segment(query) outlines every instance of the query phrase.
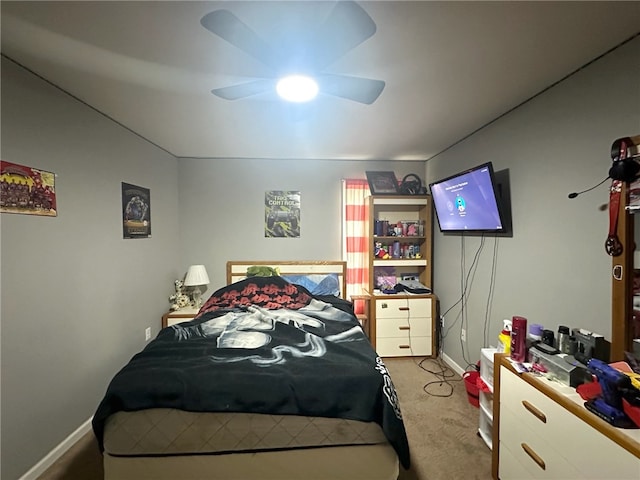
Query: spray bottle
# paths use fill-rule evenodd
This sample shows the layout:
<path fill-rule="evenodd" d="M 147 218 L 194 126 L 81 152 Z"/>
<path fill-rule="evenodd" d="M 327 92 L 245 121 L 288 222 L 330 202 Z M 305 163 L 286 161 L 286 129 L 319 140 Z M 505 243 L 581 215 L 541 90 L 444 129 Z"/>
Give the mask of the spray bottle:
<path fill-rule="evenodd" d="M 508 319 L 503 319 L 503 328 L 498 337 L 498 346 L 497 351 L 501 353 L 510 354 L 511 340 L 510 335 L 511 337 L 512 320 Z"/>

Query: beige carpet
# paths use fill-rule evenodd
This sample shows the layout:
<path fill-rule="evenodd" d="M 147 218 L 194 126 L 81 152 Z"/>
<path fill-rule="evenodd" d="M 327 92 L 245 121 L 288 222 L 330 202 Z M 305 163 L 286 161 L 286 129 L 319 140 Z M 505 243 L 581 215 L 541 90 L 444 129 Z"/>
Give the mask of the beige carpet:
<path fill-rule="evenodd" d="M 461 377 L 449 370 L 447 374 L 452 376 L 447 383 L 442 383 L 439 376 L 429 373 L 418 366 L 420 359 L 386 359 L 385 363 L 389 369 L 398 394 L 409 441 L 412 466 L 409 471 L 401 471 L 400 480 L 453 480 L 462 479 L 491 480 L 491 451 L 477 434 L 479 415 L 479 410 L 471 405 L 468 401 L 464 384 Z M 434 372 L 441 372 L 443 367 L 435 360 L 424 360 L 421 365 Z"/>
<path fill-rule="evenodd" d="M 450 372 L 452 382 L 441 383 L 439 377 L 420 368 L 420 359 L 386 359 L 385 362 L 390 371 L 398 394 L 410 445 L 412 466 L 409 471 L 401 471 L 400 480 L 441 480 L 464 479 L 491 480 L 491 452 L 477 434 L 478 420 L 478 409 L 469 404 L 464 385 L 459 376 Z M 102 460 L 93 435 L 89 433 L 44 473 L 38 480 L 103 480 Z M 443 368 L 434 360 L 424 360 L 421 365 L 434 372 L 440 372 Z"/>

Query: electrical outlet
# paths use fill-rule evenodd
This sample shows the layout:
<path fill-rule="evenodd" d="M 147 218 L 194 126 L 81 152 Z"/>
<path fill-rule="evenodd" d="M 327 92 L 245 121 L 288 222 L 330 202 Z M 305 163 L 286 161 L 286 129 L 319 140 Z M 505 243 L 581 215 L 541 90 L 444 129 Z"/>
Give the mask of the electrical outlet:
<path fill-rule="evenodd" d="M 440 325 L 443 330 L 445 326 L 445 318 L 446 317 L 442 316 L 440 318 Z"/>
<path fill-rule="evenodd" d="M 151 328 L 149 327 L 148 326 L 145 330 L 145 341 L 146 341 L 150 340 L 151 336 Z"/>
<path fill-rule="evenodd" d="M 466 329 L 462 328 L 461 331 L 460 337 L 463 342 L 466 342 Z"/>

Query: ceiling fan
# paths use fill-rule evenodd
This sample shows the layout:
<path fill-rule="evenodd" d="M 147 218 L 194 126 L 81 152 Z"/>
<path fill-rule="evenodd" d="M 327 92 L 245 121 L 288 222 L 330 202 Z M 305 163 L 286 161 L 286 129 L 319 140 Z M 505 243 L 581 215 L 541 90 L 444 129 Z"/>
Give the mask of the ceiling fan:
<path fill-rule="evenodd" d="M 289 76 L 302 77 L 307 80 L 315 81 L 318 92 L 343 98 L 365 104 L 371 104 L 379 97 L 385 86 L 384 81 L 345 75 L 323 73 L 323 70 L 348 52 L 372 36 L 376 30 L 376 25 L 368 14 L 355 1 L 339 1 L 315 34 L 309 46 L 314 46 L 301 55 L 296 55 L 274 48 L 231 12 L 223 9 L 214 11 L 201 18 L 201 24 L 208 30 L 256 59 L 274 71 L 274 77 L 218 88 L 211 91 L 214 95 L 227 100 L 235 100 L 276 90 L 279 79 Z"/>

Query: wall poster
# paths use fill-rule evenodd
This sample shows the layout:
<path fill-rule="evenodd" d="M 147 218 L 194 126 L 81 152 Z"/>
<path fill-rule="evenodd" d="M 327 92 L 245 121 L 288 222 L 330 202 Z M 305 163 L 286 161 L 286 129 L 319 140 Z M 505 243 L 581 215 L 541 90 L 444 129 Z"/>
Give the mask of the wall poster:
<path fill-rule="evenodd" d="M 265 237 L 285 237 L 296 238 L 300 237 L 300 198 L 301 196 L 299 191 L 267 191 L 265 194 Z"/>
<path fill-rule="evenodd" d="M 150 203 L 150 191 L 149 189 L 133 185 L 122 182 L 122 204 L 123 226 L 123 238 L 147 238 L 151 236 Z"/>
<path fill-rule="evenodd" d="M 55 174 L 50 172 L 4 161 L 0 161 L 0 212 L 44 216 L 57 216 L 57 211 L 55 187 Z"/>

